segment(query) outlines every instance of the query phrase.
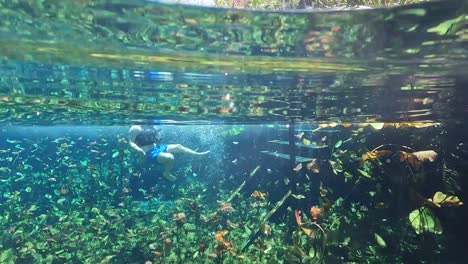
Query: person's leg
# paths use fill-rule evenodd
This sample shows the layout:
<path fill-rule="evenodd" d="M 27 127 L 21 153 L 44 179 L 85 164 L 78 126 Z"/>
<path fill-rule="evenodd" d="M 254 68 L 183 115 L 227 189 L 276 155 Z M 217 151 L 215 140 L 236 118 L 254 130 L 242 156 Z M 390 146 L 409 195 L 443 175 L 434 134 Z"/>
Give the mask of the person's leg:
<path fill-rule="evenodd" d="M 204 155 L 210 152 L 210 151 L 201 152 L 197 152 L 181 145 L 182 144 L 169 144 L 168 146 L 167 144 L 167 148 L 166 152 L 171 153 L 175 153 L 186 154 L 196 156 Z"/>
<path fill-rule="evenodd" d="M 174 160 L 174 156 L 172 154 L 168 153 L 159 153 L 159 156 L 158 154 L 157 159 L 158 163 L 163 164 L 164 168 L 163 176 L 170 181 L 175 181 L 176 179 L 177 178 L 170 173 L 173 167 Z"/>

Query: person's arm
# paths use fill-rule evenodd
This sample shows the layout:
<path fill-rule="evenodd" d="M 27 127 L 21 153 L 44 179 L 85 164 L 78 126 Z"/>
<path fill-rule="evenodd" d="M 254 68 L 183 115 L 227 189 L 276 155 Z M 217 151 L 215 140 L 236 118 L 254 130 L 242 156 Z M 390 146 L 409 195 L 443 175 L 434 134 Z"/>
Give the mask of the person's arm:
<path fill-rule="evenodd" d="M 142 149 L 136 144 L 135 143 L 136 136 L 142 131 L 142 128 L 139 126 L 131 126 L 129 130 L 129 138 L 130 146 L 138 152 L 144 157 L 145 155 L 145 151 Z"/>

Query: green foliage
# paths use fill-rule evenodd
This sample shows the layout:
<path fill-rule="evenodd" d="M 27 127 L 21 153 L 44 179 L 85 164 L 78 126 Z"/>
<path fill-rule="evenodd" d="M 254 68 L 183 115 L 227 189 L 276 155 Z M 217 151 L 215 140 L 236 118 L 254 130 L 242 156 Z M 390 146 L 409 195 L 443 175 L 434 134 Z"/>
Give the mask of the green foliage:
<path fill-rule="evenodd" d="M 414 230 L 418 234 L 426 233 L 441 234 L 443 232 L 441 224 L 439 220 L 435 215 L 432 210 L 426 207 L 420 207 L 410 213 L 409 218 L 410 223 Z"/>
<path fill-rule="evenodd" d="M 350 7 L 360 6 L 379 7 L 385 7 L 405 5 L 427 1 L 429 0 L 310 0 L 306 1 L 294 0 L 215 0 L 215 5 L 219 7 L 230 7 L 262 9 L 275 10 L 279 10 L 287 8 L 294 9 L 304 8 L 308 6 L 316 8 L 327 8 Z"/>
<path fill-rule="evenodd" d="M 246 7 L 255 9 L 259 9 L 278 10 L 288 8 L 295 8 L 299 6 L 300 0 L 290 0 L 286 1 L 278 0 L 215 0 L 215 5 L 221 7 L 229 7 L 246 8 Z"/>

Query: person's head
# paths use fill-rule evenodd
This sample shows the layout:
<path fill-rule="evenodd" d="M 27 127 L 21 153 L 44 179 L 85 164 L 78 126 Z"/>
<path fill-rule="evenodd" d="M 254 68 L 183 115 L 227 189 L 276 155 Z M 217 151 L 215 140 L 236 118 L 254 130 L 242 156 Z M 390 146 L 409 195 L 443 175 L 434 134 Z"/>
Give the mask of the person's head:
<path fill-rule="evenodd" d="M 161 129 L 157 128 L 154 126 L 143 126 L 143 128 L 142 132 L 136 137 L 141 137 L 141 138 L 144 142 L 160 144 L 161 140 L 161 135 L 160 133 Z"/>

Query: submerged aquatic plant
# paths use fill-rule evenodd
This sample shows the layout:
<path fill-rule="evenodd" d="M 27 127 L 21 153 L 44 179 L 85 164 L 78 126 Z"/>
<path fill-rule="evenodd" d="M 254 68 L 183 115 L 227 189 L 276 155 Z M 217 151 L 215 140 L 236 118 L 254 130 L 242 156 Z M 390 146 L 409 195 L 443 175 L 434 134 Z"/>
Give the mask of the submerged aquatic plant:
<path fill-rule="evenodd" d="M 442 227 L 440 221 L 430 209 L 426 207 L 419 207 L 409 214 L 409 220 L 411 224 L 416 234 L 429 233 L 438 234 L 442 234 Z"/>

